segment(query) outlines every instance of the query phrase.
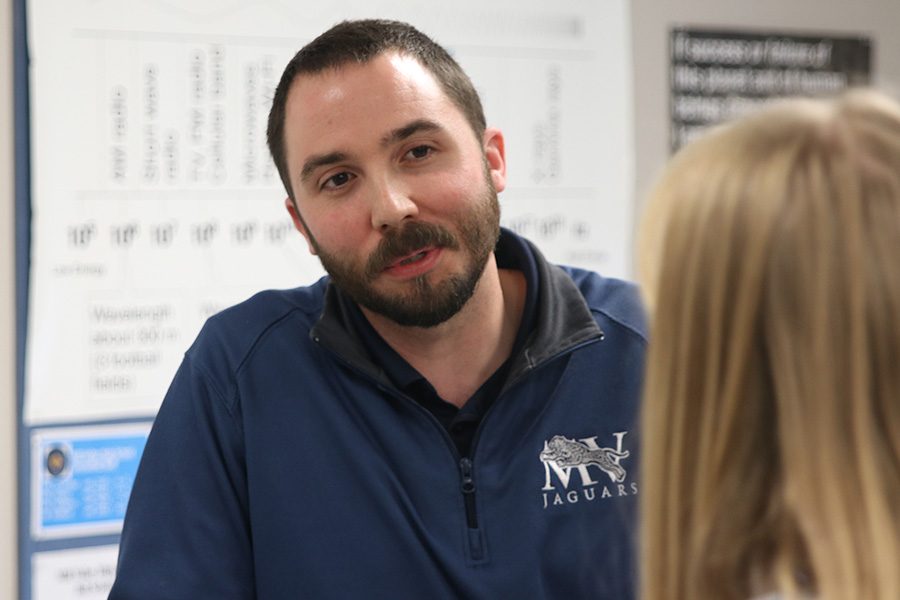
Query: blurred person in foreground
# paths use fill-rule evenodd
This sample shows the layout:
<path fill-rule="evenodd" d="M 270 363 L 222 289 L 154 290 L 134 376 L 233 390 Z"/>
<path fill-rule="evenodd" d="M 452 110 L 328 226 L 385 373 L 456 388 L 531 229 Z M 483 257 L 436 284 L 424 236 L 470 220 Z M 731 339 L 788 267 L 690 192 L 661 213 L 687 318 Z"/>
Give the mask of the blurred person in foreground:
<path fill-rule="evenodd" d="M 642 421 L 641 582 L 644 600 L 747 600 L 752 597 L 851 600 L 900 599 L 900 105 L 874 91 L 853 91 L 833 100 L 791 100 L 719 128 L 677 153 L 650 199 L 640 235 L 640 271 L 651 313 L 651 337 Z"/>

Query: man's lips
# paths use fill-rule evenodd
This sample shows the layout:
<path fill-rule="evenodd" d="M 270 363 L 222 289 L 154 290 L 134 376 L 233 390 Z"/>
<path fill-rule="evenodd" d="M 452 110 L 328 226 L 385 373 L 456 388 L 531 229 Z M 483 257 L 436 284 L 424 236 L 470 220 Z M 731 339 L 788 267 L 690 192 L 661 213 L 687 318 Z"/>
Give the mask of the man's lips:
<path fill-rule="evenodd" d="M 386 267 L 389 268 L 411 264 L 424 257 L 429 251 L 433 250 L 433 248 L 421 248 L 405 256 L 398 259 Z"/>
<path fill-rule="evenodd" d="M 439 247 L 424 247 L 399 258 L 390 264 L 384 269 L 385 273 L 401 278 L 414 277 L 423 274 L 432 268 L 436 262 L 442 251 Z"/>

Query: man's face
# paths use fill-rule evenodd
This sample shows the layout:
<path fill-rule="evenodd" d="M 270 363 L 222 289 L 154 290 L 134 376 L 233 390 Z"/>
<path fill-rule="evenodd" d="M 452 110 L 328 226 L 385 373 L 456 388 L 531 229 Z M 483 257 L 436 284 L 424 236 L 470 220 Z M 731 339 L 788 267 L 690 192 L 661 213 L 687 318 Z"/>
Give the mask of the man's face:
<path fill-rule="evenodd" d="M 456 314 L 471 296 L 492 253 L 499 230 L 499 210 L 496 193 L 506 185 L 502 135 L 491 129 L 478 141 L 460 110 L 448 99 L 434 79 L 416 60 L 389 52 L 364 63 L 297 78 L 286 101 L 285 150 L 296 206 L 285 201 L 296 226 L 338 286 L 361 305 L 402 325 L 429 327 L 443 322 Z"/>

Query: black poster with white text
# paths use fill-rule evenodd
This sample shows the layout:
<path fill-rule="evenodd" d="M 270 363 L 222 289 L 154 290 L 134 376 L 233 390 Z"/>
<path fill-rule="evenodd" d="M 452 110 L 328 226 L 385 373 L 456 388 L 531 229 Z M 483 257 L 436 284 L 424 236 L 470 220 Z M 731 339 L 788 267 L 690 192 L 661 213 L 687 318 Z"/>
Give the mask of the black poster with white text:
<path fill-rule="evenodd" d="M 868 85 L 870 81 L 871 41 L 861 37 L 844 37 L 688 29 L 680 28 L 671 30 L 670 41 L 671 68 L 670 81 L 671 148 L 673 152 L 697 136 L 708 126 L 740 116 L 775 98 L 794 96 L 812 97 L 833 95 L 849 87 Z"/>

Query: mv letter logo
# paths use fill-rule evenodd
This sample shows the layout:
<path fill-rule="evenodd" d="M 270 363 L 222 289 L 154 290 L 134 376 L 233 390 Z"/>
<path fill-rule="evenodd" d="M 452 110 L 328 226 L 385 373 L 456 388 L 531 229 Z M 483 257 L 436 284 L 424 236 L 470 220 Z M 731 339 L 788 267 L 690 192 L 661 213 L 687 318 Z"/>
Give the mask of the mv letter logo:
<path fill-rule="evenodd" d="M 542 489 L 544 509 L 553 506 L 576 503 L 580 500 L 594 501 L 598 496 L 602 499 L 614 497 L 633 495 L 637 493 L 637 485 L 633 482 L 626 485 L 627 472 L 620 462 L 630 456 L 629 450 L 623 449 L 623 441 L 628 431 L 613 433 L 616 443 L 616 448 L 598 446 L 597 436 L 577 440 L 558 435 L 544 442 L 544 447 L 540 454 L 545 473 L 545 484 Z M 601 485 L 604 473 L 609 479 L 610 483 Z M 577 480 L 573 481 L 573 472 L 578 474 Z M 599 481 L 593 477 L 599 476 Z M 593 471 L 589 467 L 596 467 Z"/>

